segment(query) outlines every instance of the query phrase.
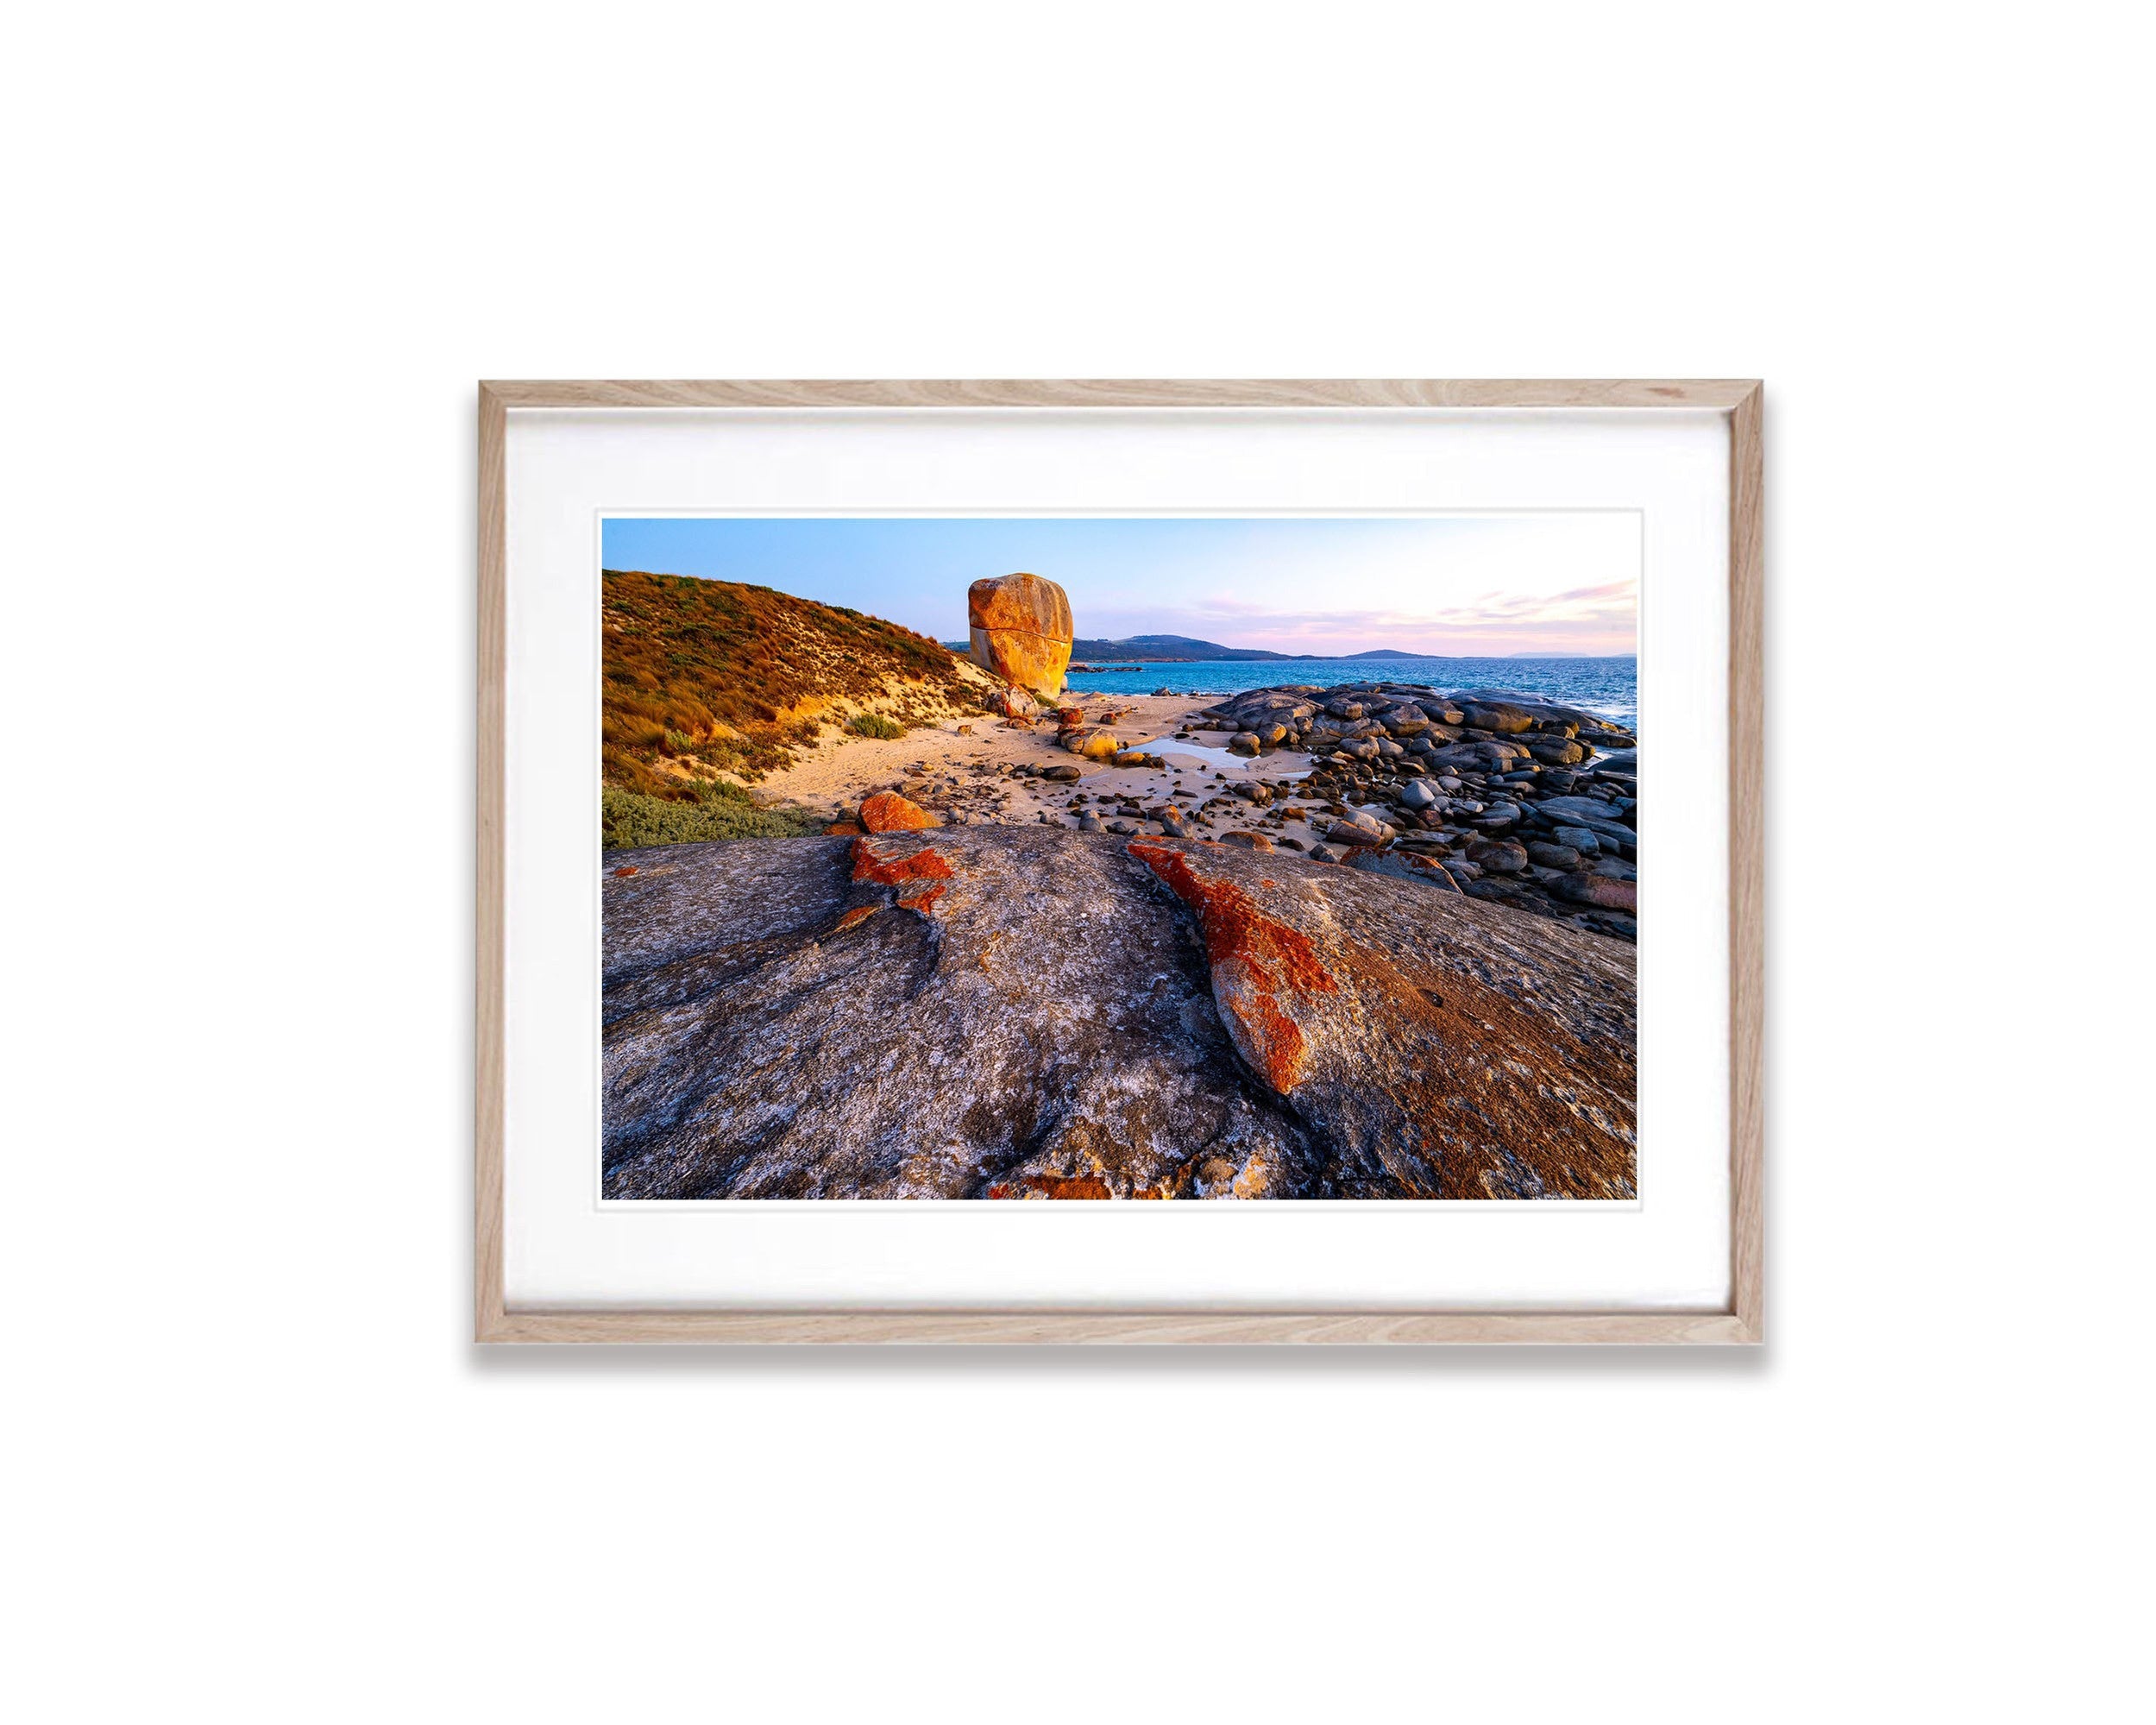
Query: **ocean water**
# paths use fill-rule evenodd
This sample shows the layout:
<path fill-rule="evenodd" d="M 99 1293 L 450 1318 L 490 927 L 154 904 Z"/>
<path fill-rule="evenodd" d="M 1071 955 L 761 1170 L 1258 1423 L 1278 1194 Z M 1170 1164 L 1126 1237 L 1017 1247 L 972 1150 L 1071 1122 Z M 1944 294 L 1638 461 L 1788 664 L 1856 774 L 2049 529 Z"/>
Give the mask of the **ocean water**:
<path fill-rule="evenodd" d="M 1069 687 L 1079 696 L 1103 693 L 1147 695 L 1164 687 L 1177 693 L 1217 697 L 1246 689 L 1292 683 L 1330 686 L 1359 682 L 1396 682 L 1430 686 L 1439 690 L 1505 689 L 1544 696 L 1632 726 L 1637 717 L 1637 659 L 1630 656 L 1601 658 L 1414 658 L 1379 660 L 1321 658 L 1151 664 L 1135 670 L 1070 674 Z"/>

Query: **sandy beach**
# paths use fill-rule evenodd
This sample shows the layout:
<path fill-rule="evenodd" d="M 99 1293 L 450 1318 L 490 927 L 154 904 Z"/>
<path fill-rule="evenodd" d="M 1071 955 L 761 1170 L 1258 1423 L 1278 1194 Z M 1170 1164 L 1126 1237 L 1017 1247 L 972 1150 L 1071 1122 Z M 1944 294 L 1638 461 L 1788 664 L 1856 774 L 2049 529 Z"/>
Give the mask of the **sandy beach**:
<path fill-rule="evenodd" d="M 756 787 L 759 801 L 796 803 L 836 820 L 851 817 L 864 796 L 894 789 L 954 824 L 1040 824 L 1043 814 L 1058 824 L 1074 825 L 1080 807 L 1160 804 L 1182 790 L 1185 806 L 1232 796 L 1231 786 L 1246 779 L 1274 786 L 1274 800 L 1266 811 L 1235 798 L 1235 811 L 1218 808 L 1196 822 L 1216 829 L 1281 825 L 1283 809 L 1319 809 L 1324 800 L 1279 790 L 1310 771 L 1311 757 L 1283 749 L 1252 759 L 1225 749 L 1228 733 L 1215 729 L 1179 740 L 1175 732 L 1201 724 L 1205 696 L 1119 696 L 1079 702 L 1090 720 L 1113 712 L 1116 735 L 1166 763 L 1162 768 L 1116 767 L 1103 761 L 1083 759 L 1058 746 L 1054 715 L 1018 728 L 991 715 L 916 728 L 895 740 L 875 740 L 828 728 L 814 750 L 787 768 L 771 772 Z M 1042 780 L 1016 769 L 1077 768 L 1077 782 Z"/>

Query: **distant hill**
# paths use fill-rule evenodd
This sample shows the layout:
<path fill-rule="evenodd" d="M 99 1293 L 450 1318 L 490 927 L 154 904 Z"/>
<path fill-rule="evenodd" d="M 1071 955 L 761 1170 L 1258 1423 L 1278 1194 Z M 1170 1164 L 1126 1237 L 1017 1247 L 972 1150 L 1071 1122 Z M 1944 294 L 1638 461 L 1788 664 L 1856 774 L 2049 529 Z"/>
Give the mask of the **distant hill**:
<path fill-rule="evenodd" d="M 1173 663 L 1207 660 L 1244 661 L 1285 660 L 1296 656 L 1262 650 L 1229 648 L 1216 643 L 1174 635 L 1144 635 L 1121 640 L 1081 639 L 1072 643 L 1072 658 L 1080 661 L 1114 659 L 1141 663 Z"/>
<path fill-rule="evenodd" d="M 1072 642 L 1072 658 L 1076 662 L 1175 663 L 1203 661 L 1267 661 L 1296 659 L 1394 660 L 1462 656 L 1394 648 L 1376 648 L 1346 655 L 1291 654 L 1266 650 L 1231 648 L 1217 643 L 1174 635 L 1141 635 L 1122 640 L 1082 638 Z M 1569 652 L 1528 652 L 1489 656 L 1517 659 L 1588 658 L 1609 656 Z M 943 642 L 952 653 L 963 658 L 970 651 L 969 640 Z"/>
<path fill-rule="evenodd" d="M 927 722 L 958 710 L 977 715 L 988 677 L 936 642 L 884 620 L 741 583 L 634 571 L 605 570 L 602 592 L 602 777 L 607 785 L 672 801 L 701 802 L 720 771 L 752 782 L 814 744 L 820 721 L 842 723 L 858 712 L 874 710 L 907 724 Z"/>

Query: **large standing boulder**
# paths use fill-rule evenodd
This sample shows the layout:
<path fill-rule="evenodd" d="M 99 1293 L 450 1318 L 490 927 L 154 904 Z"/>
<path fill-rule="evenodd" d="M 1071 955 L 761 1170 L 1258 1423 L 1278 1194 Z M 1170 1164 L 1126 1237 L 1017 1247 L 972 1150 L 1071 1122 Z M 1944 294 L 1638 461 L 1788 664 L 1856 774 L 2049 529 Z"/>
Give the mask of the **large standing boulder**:
<path fill-rule="evenodd" d="M 1010 684 L 1052 698 L 1061 691 L 1072 653 L 1074 629 L 1069 599 L 1059 584 L 1026 572 L 973 582 L 968 594 L 971 659 Z"/>

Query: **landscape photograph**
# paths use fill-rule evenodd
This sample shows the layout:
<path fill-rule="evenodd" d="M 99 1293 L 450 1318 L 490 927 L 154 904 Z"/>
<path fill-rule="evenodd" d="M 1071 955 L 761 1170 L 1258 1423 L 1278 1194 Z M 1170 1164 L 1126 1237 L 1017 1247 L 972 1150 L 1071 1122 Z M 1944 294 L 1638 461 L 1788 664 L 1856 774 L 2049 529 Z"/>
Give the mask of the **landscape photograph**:
<path fill-rule="evenodd" d="M 856 1200 L 1627 1201 L 1636 1199 L 1638 518 L 1627 511 L 1414 516 L 607 517 L 600 551 L 601 1197 L 608 1201 Z"/>

